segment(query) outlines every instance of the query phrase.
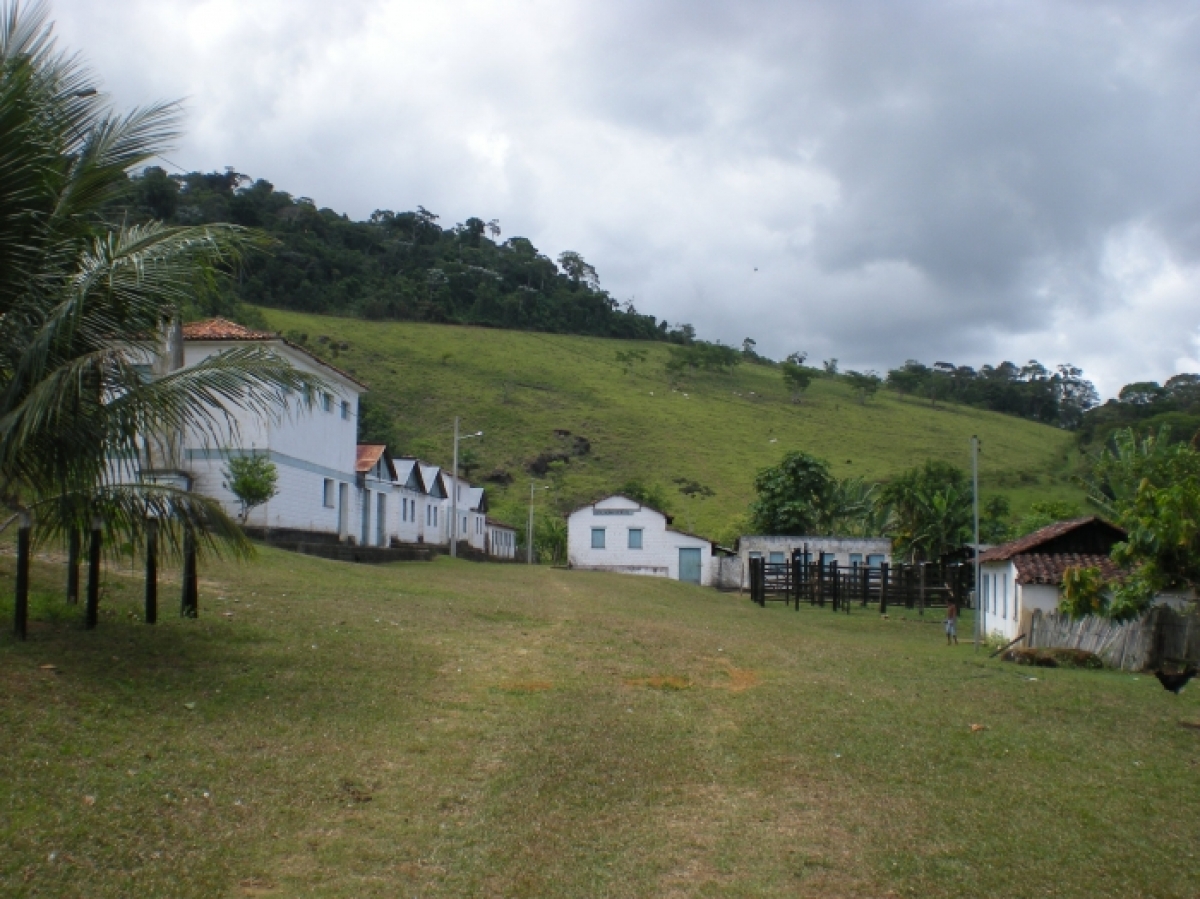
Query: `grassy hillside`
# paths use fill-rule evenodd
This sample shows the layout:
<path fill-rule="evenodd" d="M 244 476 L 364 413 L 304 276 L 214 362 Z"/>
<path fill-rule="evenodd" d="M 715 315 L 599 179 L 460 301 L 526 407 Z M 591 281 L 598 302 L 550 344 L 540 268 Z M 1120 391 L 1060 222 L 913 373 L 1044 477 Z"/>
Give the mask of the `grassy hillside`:
<path fill-rule="evenodd" d="M 154 629 L 138 623 L 141 579 L 108 571 L 99 630 L 81 632 L 78 609 L 61 604 L 62 564 L 36 563 L 30 640 L 23 644 L 0 632 L 0 846 L 0 894 L 8 896 L 169 897 L 829 897 L 1196 897 L 1200 883 L 1194 856 L 1200 835 L 1200 701 L 1192 688 L 1175 697 L 1145 674 L 1014 668 L 964 646 L 947 648 L 938 623 L 861 611 L 760 609 L 745 599 L 667 580 L 458 561 L 357 567 L 266 550 L 252 566 L 202 564 L 200 620 L 165 615 Z M 10 621 L 13 557 L 0 558 L 0 620 Z"/>
<path fill-rule="evenodd" d="M 523 521 L 529 490 L 528 463 L 544 453 L 570 453 L 577 435 L 589 441 L 590 452 L 554 466 L 548 477 L 553 503 L 561 512 L 634 478 L 663 487 L 679 526 L 721 539 L 732 539 L 753 495 L 752 482 L 757 469 L 776 463 L 786 450 L 802 449 L 829 460 L 836 475 L 886 479 L 931 457 L 969 468 L 969 435 L 978 434 L 982 440 L 981 479 L 984 493 L 1005 492 L 1019 511 L 1037 498 L 1081 499 L 1066 475 L 1073 463 L 1072 435 L 1051 427 L 962 406 L 937 406 L 884 391 L 861 406 L 844 384 L 827 380 L 814 381 L 800 406 L 792 403 L 776 368 L 743 364 L 731 374 L 700 373 L 673 391 L 663 368 L 669 348 L 662 344 L 415 323 L 382 323 L 263 310 L 271 328 L 305 333 L 311 345 L 323 337 L 348 346 L 335 361 L 364 379 L 393 419 L 396 450 L 450 465 L 453 416 L 461 416 L 464 431 L 484 430 L 485 438 L 470 444 L 482 461 L 474 479 L 500 468 L 516 478 L 510 487 L 490 486 L 494 510 L 516 522 Z M 714 496 L 692 500 L 680 493 L 674 479 L 685 478 L 711 488 Z M 615 354 L 634 348 L 646 354 L 625 373 Z"/>

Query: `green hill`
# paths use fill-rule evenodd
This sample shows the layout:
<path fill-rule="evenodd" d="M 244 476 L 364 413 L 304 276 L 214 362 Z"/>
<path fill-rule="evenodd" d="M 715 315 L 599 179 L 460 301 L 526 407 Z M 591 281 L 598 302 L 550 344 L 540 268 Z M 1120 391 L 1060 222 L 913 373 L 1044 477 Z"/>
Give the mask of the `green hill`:
<path fill-rule="evenodd" d="M 467 444 L 478 457 L 472 480 L 509 476 L 512 483 L 487 483 L 495 516 L 522 523 L 528 501 L 531 462 L 553 460 L 542 479 L 555 488 L 537 499 L 563 512 L 633 478 L 661 487 L 678 526 L 726 541 L 740 532 L 757 469 L 776 463 L 786 450 L 802 449 L 828 460 L 836 474 L 883 481 L 931 457 L 969 468 L 969 436 L 981 436 L 981 492 L 1007 494 L 1017 513 L 1038 499 L 1083 499 L 1068 475 L 1077 460 L 1072 435 L 1056 428 L 965 406 L 938 405 L 884 390 L 862 405 L 842 381 L 816 379 L 799 405 L 793 404 L 776 367 L 743 363 L 731 373 L 699 372 L 673 390 L 664 367 L 670 349 L 666 344 L 416 323 L 382 323 L 263 309 L 270 327 L 306 337 L 309 344 L 370 384 L 369 405 L 385 411 L 391 423 L 387 435 L 394 451 L 450 465 L 453 416 L 461 416 L 463 431 L 484 430 L 485 439 Z M 712 497 L 688 497 L 679 491 L 678 478 L 709 487 Z M 633 349 L 645 355 L 642 361 L 621 364 L 616 355 Z"/>

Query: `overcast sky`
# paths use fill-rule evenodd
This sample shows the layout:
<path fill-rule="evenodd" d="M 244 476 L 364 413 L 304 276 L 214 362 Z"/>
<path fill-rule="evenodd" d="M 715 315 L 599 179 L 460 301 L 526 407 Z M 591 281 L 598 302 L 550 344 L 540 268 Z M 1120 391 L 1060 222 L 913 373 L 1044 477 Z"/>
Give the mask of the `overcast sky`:
<path fill-rule="evenodd" d="M 526 236 L 552 258 L 568 248 L 584 254 L 613 295 L 670 322 L 692 322 L 703 337 L 738 344 L 749 335 L 773 358 L 798 350 L 880 372 L 909 358 L 976 365 L 1004 360 L 1076 363 L 1107 396 L 1129 381 L 1200 369 L 1200 6 L 1195 3 L 998 2 L 980 3 L 611 0 L 526 2 L 341 0 L 58 0 L 51 7 L 63 45 L 83 53 L 119 106 L 185 97 L 188 132 L 169 159 L 187 170 L 235 168 L 360 219 L 377 209 L 430 208 L 446 226 L 473 216 L 499 219 L 505 237 Z"/>

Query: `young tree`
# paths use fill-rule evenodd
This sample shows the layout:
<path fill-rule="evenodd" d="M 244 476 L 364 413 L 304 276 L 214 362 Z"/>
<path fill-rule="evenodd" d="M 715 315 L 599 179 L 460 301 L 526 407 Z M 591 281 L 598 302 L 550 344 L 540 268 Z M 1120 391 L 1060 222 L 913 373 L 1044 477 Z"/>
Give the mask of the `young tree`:
<path fill-rule="evenodd" d="M 781 366 L 781 371 L 784 382 L 791 391 L 792 395 L 792 402 L 797 404 L 801 403 L 801 397 L 810 385 L 814 374 L 813 370 L 793 361 L 785 361 Z"/>
<path fill-rule="evenodd" d="M 893 513 L 892 533 L 898 554 L 911 560 L 934 560 L 944 552 L 970 540 L 973 535 L 973 509 L 971 489 L 967 476 L 962 470 L 945 462 L 929 460 L 923 465 L 910 469 L 880 491 L 880 500 L 891 508 Z"/>
<path fill-rule="evenodd" d="M 238 499 L 241 509 L 238 520 L 244 525 L 251 510 L 266 503 L 277 495 L 278 470 L 268 456 L 256 453 L 230 457 L 223 473 L 226 480 L 225 485 Z"/>
<path fill-rule="evenodd" d="M 852 389 L 858 397 L 860 404 L 865 405 L 867 399 L 877 393 L 882 383 L 881 378 L 873 371 L 862 373 L 855 371 L 848 371 L 844 374 Z"/>

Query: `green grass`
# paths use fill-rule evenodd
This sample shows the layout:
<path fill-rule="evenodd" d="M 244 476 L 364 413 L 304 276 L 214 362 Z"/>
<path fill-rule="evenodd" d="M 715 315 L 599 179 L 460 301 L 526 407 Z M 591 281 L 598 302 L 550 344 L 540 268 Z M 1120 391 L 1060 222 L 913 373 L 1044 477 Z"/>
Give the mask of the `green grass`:
<path fill-rule="evenodd" d="M 34 618 L 28 643 L 0 635 L 0 894 L 8 896 L 170 897 L 921 896 L 1192 897 L 1200 890 L 1200 742 L 1198 693 L 1167 694 L 1151 676 L 1018 668 L 945 643 L 938 625 L 915 616 L 756 608 L 745 598 L 656 579 L 451 561 L 368 568 L 265 551 L 253 565 L 203 565 L 200 620 L 183 622 L 168 605 L 157 628 L 136 622 L 141 583 L 129 572 L 108 572 L 100 629 L 84 633 L 58 597 L 62 566 L 44 558 L 35 564 Z M 11 585 L 12 555 L 0 557 L 0 579 Z M 11 594 L 0 596 L 0 615 L 11 615 Z"/>
<path fill-rule="evenodd" d="M 1038 499 L 1083 500 L 1068 476 L 1078 462 L 1071 434 L 1044 425 L 961 406 L 937 406 L 884 391 L 862 406 L 842 382 L 814 381 L 800 406 L 792 403 L 777 369 L 743 364 L 730 375 L 706 373 L 693 376 L 679 391 L 673 391 L 662 368 L 669 349 L 664 345 L 569 336 L 410 323 L 381 323 L 263 310 L 272 328 L 305 332 L 313 343 L 322 335 L 351 346 L 335 360 L 365 380 L 393 418 L 399 445 L 392 449 L 450 465 L 453 416 L 461 415 L 464 431 L 485 430 L 485 439 L 471 444 L 482 463 L 475 478 L 502 467 L 517 479 L 508 489 L 489 487 L 494 509 L 514 523 L 523 522 L 529 489 L 525 465 L 542 452 L 567 450 L 569 441 L 554 436 L 556 428 L 590 439 L 591 454 L 573 460 L 553 476 L 555 506 L 563 512 L 635 477 L 665 489 L 680 527 L 727 541 L 741 533 L 756 470 L 777 463 L 786 450 L 803 449 L 829 461 L 835 475 L 885 479 L 932 457 L 970 469 L 969 436 L 977 433 L 982 440 L 981 479 L 983 491 L 1009 494 L 1017 513 Z M 675 477 L 697 481 L 715 491 L 711 498 L 690 500 L 678 492 Z M 625 374 L 615 358 L 618 350 L 644 349 L 648 358 Z"/>

